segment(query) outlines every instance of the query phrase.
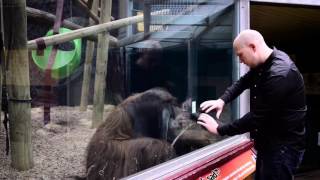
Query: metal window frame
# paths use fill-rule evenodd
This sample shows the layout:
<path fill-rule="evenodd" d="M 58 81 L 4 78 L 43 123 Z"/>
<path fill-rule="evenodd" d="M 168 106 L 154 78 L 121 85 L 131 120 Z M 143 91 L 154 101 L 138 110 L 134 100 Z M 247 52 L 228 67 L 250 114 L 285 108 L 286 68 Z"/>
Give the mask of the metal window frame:
<path fill-rule="evenodd" d="M 214 168 L 222 160 L 231 158 L 237 155 L 238 153 L 243 152 L 253 147 L 253 143 L 244 135 L 237 135 L 216 143 L 197 150 L 185 155 L 176 158 L 145 170 L 124 178 L 122 179 L 129 180 L 138 180 L 145 179 L 152 180 L 159 179 L 163 180 L 176 179 L 191 179 L 201 171 L 205 168 Z"/>
<path fill-rule="evenodd" d="M 313 6 L 320 6 L 320 1 L 318 0 L 249 0 L 252 2 L 270 3 L 281 4 L 296 5 Z"/>
<path fill-rule="evenodd" d="M 236 23 L 238 27 L 237 28 L 237 33 L 235 34 L 239 34 L 242 30 L 249 29 L 250 27 L 250 0 L 239 0 L 235 2 L 236 8 L 236 19 L 237 17 Z M 239 100 L 239 113 L 240 117 L 241 117 L 250 111 L 250 92 L 251 91 L 247 90 L 240 95 Z M 243 64 L 239 64 L 239 59 L 240 58 L 235 55 L 236 61 L 239 65 L 239 78 L 245 74 L 249 71 L 249 67 Z"/>

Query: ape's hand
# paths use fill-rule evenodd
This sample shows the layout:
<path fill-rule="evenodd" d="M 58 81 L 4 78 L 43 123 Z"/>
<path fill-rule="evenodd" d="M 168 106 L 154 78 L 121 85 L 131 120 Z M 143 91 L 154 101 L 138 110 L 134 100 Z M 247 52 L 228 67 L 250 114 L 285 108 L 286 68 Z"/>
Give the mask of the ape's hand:
<path fill-rule="evenodd" d="M 225 105 L 225 103 L 222 99 L 219 99 L 215 100 L 209 100 L 202 103 L 201 103 L 200 107 L 202 111 L 203 112 L 208 113 L 213 110 L 216 110 L 217 114 L 216 112 L 216 118 L 219 119 L 221 113 L 222 113 L 224 105 Z"/>
<path fill-rule="evenodd" d="M 201 113 L 199 116 L 197 123 L 198 124 L 199 124 L 203 126 L 210 132 L 214 134 L 219 135 L 218 131 L 217 130 L 218 124 L 214 118 L 209 115 L 205 113 Z"/>

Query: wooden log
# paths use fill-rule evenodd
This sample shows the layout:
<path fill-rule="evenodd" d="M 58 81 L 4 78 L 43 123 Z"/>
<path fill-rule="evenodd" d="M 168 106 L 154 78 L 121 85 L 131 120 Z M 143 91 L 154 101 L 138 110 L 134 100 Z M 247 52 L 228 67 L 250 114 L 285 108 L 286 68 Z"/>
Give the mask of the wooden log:
<path fill-rule="evenodd" d="M 88 2 L 87 2 L 83 0 L 79 0 L 77 1 L 82 1 L 82 2 L 84 5 L 83 6 L 88 9 L 88 10 L 92 8 L 92 3 L 91 5 L 90 2 L 91 1 L 91 4 L 93 0 L 90 0 Z M 101 10 L 99 7 L 97 12 L 93 12 L 93 14 L 98 14 L 102 11 Z M 115 20 L 113 19 L 115 18 L 111 16 L 111 21 Z"/>
<path fill-rule="evenodd" d="M 92 9 L 93 3 L 94 0 L 89 0 L 86 2 L 89 9 Z"/>
<path fill-rule="evenodd" d="M 95 24 L 99 24 L 99 17 L 94 13 L 90 10 L 84 2 L 80 0 L 76 0 L 77 4 L 78 3 L 82 9 L 86 11 L 86 12 L 90 17 L 91 18 L 92 18 L 95 23 Z"/>
<path fill-rule="evenodd" d="M 99 34 L 98 37 L 98 47 L 97 52 L 96 69 L 95 78 L 94 91 L 93 106 L 92 127 L 95 128 L 99 126 L 103 121 L 104 101 L 105 97 L 106 81 L 108 58 L 109 46 L 109 33 L 110 32 L 106 31 L 104 32 Z M 101 13 L 100 22 L 105 23 L 109 21 L 110 21 L 111 14 L 112 0 L 104 0 L 102 1 L 101 2 Z"/>
<path fill-rule="evenodd" d="M 40 10 L 33 8 L 27 7 L 26 9 L 28 17 L 31 17 L 37 19 L 42 19 L 47 23 L 54 23 L 56 16 L 50 13 Z M 63 20 L 62 22 L 62 26 L 72 30 L 79 29 L 83 28 L 83 27 L 79 25 L 67 20 Z M 110 37 L 110 46 L 114 47 L 117 46 L 117 38 L 113 37 Z M 92 35 L 87 37 L 84 38 L 86 38 L 93 41 L 97 41 L 97 35 L 95 34 Z"/>
<path fill-rule="evenodd" d="M 92 1 L 94 0 L 84 1 L 86 0 L 79 0 L 77 1 L 82 1 L 83 3 L 84 4 L 85 4 L 88 9 L 91 9 L 92 5 Z M 98 14 L 102 11 L 101 10 L 99 7 L 97 12 L 94 12 L 94 14 Z M 111 16 L 111 21 L 115 20 L 114 17 Z"/>
<path fill-rule="evenodd" d="M 134 16 L 110 22 L 100 24 L 75 30 L 74 31 L 62 34 L 59 34 L 47 37 L 43 37 L 44 42 L 47 46 L 59 44 L 70 41 L 74 39 L 86 37 L 95 34 L 97 34 L 115 29 L 125 26 L 138 23 L 143 21 L 143 15 L 136 15 L 138 16 Z M 28 42 L 28 48 L 31 49 L 36 49 L 37 47 L 36 40 L 31 40 L 29 41 Z M 155 15 L 165 12 L 163 11 L 157 11 L 150 14 Z"/>
<path fill-rule="evenodd" d="M 89 93 L 89 89 L 90 85 L 92 68 L 92 64 L 94 53 L 95 43 L 92 41 L 87 41 L 86 54 L 84 67 L 83 80 L 82 85 L 81 94 L 80 111 L 86 111 L 87 109 Z M 93 12 L 97 12 L 98 10 L 98 8 L 99 0 L 93 0 L 92 9 Z M 89 19 L 89 25 L 94 25 L 94 21 L 91 19 Z"/>
<path fill-rule="evenodd" d="M 86 11 L 90 18 L 92 18 L 95 23 L 95 24 L 99 24 L 99 18 L 97 14 L 98 14 L 98 10 L 97 12 L 92 12 L 94 11 L 90 10 L 90 7 L 82 0 L 77 0 L 77 2 L 81 7 L 82 8 Z M 111 15 L 110 20 L 114 20 L 114 19 Z"/>
<path fill-rule="evenodd" d="M 11 159 L 11 166 L 18 170 L 27 170 L 33 167 L 33 160 L 31 138 L 31 105 L 30 88 L 29 67 L 27 43 L 27 27 L 26 4 L 26 0 L 4 0 L 3 5 L 4 11 L 5 45 L 7 53 L 8 63 L 7 85 L 9 100 L 9 115 L 10 119 L 9 123 L 10 131 Z"/>
<path fill-rule="evenodd" d="M 56 16 L 50 13 L 37 9 L 29 7 L 27 7 L 26 10 L 28 17 L 30 17 L 34 18 L 38 20 L 38 19 L 42 19 L 48 23 L 54 23 Z M 67 20 L 63 20 L 61 23 L 61 25 L 69 29 L 78 29 L 83 28 L 83 27 L 79 25 Z"/>

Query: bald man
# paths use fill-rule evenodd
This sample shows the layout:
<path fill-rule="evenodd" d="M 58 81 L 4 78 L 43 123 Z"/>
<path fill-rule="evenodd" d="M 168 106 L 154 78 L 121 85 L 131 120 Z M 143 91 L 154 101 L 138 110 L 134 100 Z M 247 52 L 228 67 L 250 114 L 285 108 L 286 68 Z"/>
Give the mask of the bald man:
<path fill-rule="evenodd" d="M 301 162 L 304 153 L 305 145 L 305 125 L 306 105 L 303 78 L 296 66 L 287 54 L 275 48 L 272 49 L 267 46 L 262 35 L 258 31 L 252 30 L 243 30 L 235 39 L 233 45 L 235 51 L 241 62 L 250 67 L 250 71 L 248 72 L 232 85 L 226 89 L 224 93 L 219 99 L 206 101 L 200 105 L 201 110 L 206 113 L 199 114 L 198 123 L 205 127 L 210 132 L 217 135 L 235 135 L 250 132 L 255 142 L 255 147 L 257 150 L 257 159 L 255 179 L 259 180 L 263 179 L 267 180 L 278 179 L 282 180 L 293 179 L 293 175 Z M 239 119 L 232 121 L 228 124 L 217 123 L 215 119 L 207 114 L 209 111 L 215 111 L 218 119 L 223 110 L 224 105 L 237 97 L 246 89 L 250 89 L 250 112 Z"/>

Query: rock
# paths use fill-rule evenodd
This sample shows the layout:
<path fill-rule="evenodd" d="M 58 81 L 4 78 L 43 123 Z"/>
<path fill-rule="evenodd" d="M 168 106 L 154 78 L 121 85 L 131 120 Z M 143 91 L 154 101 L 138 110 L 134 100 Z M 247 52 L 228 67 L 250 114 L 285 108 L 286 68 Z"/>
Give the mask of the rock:
<path fill-rule="evenodd" d="M 79 124 L 86 127 L 90 128 L 91 126 L 91 120 L 84 118 L 83 118 L 79 120 Z"/>
<path fill-rule="evenodd" d="M 61 133 L 66 131 L 65 128 L 64 128 L 60 125 L 52 123 L 50 123 L 46 125 L 45 124 L 44 129 L 50 132 L 57 133 Z"/>
<path fill-rule="evenodd" d="M 43 129 L 38 129 L 36 132 L 37 135 L 42 137 L 47 136 L 50 134 L 50 133 L 46 131 Z"/>

